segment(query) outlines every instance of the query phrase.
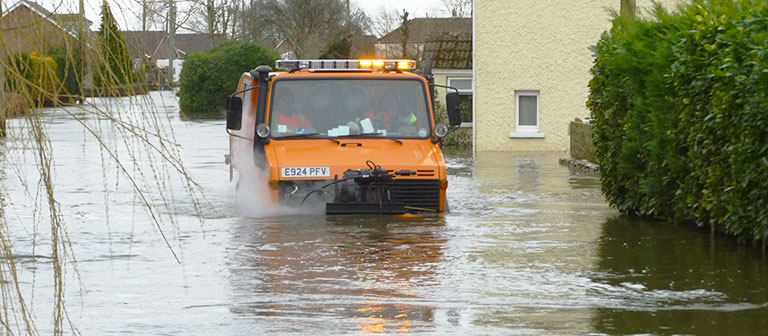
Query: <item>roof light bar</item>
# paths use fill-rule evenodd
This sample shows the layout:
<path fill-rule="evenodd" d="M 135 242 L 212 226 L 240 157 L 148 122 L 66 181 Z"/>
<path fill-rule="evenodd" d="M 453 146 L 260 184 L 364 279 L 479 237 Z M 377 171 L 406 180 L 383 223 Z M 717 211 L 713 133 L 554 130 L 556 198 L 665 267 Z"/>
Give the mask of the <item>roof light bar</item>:
<path fill-rule="evenodd" d="M 371 60 L 365 59 L 360 60 L 276 60 L 276 68 L 284 70 L 293 71 L 306 69 L 310 70 L 321 69 L 325 70 L 330 69 L 354 70 L 361 69 L 384 70 L 411 71 L 415 69 L 415 61 L 411 60 L 385 60 L 375 59 Z"/>

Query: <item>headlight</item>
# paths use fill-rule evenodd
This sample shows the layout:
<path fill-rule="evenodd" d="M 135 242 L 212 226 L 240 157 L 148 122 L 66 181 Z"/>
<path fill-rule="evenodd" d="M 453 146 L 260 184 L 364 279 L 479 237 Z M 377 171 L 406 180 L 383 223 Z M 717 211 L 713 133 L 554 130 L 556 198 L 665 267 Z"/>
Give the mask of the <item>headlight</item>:
<path fill-rule="evenodd" d="M 256 134 L 261 138 L 267 138 L 270 134 L 270 128 L 267 124 L 263 123 L 260 124 L 256 126 Z"/>
<path fill-rule="evenodd" d="M 448 133 L 448 128 L 445 124 L 439 123 L 441 124 L 437 124 L 434 131 L 436 136 L 440 138 L 445 137 Z"/>

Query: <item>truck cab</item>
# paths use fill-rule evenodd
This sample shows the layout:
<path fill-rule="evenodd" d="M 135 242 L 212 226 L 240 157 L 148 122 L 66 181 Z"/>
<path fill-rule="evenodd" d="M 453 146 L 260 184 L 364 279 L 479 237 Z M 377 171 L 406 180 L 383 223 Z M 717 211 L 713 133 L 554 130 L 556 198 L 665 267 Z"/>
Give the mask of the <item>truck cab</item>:
<path fill-rule="evenodd" d="M 444 159 L 441 150 L 442 138 L 450 132 L 449 127 L 435 121 L 431 74 L 413 73 L 415 62 L 411 60 L 281 60 L 276 62 L 276 68 L 285 72 L 273 72 L 268 66 L 261 66 L 241 76 L 236 93 L 228 99 L 227 131 L 230 136 L 229 170 L 241 179 L 247 174 L 258 179 L 272 202 L 293 207 L 322 209 L 328 214 L 375 213 L 379 214 L 438 213 L 447 211 L 446 191 L 448 184 Z M 450 92 L 446 98 L 450 123 L 454 127 L 461 123 L 457 105 L 458 95 Z"/>

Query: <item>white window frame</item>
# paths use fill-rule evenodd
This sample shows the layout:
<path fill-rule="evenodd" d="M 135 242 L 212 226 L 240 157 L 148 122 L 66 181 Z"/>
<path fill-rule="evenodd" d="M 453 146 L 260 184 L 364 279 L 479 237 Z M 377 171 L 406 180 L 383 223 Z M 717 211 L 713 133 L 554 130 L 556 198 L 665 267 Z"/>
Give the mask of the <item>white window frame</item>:
<path fill-rule="evenodd" d="M 469 80 L 471 85 L 472 83 L 472 77 L 461 77 L 455 76 L 457 77 L 448 77 L 447 80 L 447 86 L 452 87 L 454 87 L 451 82 L 454 80 Z M 457 89 L 460 95 L 461 94 L 467 94 L 472 95 L 473 93 L 470 85 L 470 89 Z"/>
<path fill-rule="evenodd" d="M 515 113 L 516 121 L 516 125 L 515 132 L 519 134 L 520 133 L 539 133 L 541 124 L 540 123 L 540 117 L 541 113 L 540 106 L 541 99 L 540 95 L 540 91 L 534 90 L 522 90 L 518 91 L 515 91 L 515 95 L 516 115 Z M 536 109 L 536 126 L 524 125 L 520 125 L 520 96 L 535 96 L 537 100 Z"/>
<path fill-rule="evenodd" d="M 446 80 L 446 84 L 450 87 L 455 87 L 451 84 L 453 80 L 470 80 L 470 89 L 460 89 L 456 88 L 460 95 L 469 95 L 473 96 L 474 80 L 472 76 L 448 76 Z M 474 114 L 473 117 L 473 121 L 469 122 L 464 122 L 458 127 L 463 128 L 471 128 L 474 122 Z M 474 104 L 473 107 L 474 110 Z M 450 90 L 445 90 L 448 91 Z"/>

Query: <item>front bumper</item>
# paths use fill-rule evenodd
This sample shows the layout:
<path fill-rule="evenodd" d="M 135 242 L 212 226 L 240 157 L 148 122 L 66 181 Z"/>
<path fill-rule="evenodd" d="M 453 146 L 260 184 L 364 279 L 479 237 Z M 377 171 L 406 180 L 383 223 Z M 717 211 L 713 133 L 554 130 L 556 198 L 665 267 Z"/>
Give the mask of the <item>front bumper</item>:
<path fill-rule="evenodd" d="M 326 214 L 404 214 L 408 212 L 406 206 L 401 203 L 370 203 L 330 202 L 326 204 Z"/>
<path fill-rule="evenodd" d="M 321 186 L 332 181 L 281 181 L 279 185 L 280 195 L 279 199 L 281 203 L 294 206 L 309 207 L 324 207 L 327 214 L 399 214 L 419 212 L 424 213 L 440 211 L 441 193 L 441 184 L 439 179 L 395 179 L 383 186 L 376 187 L 386 189 L 386 197 L 374 199 L 351 199 L 340 196 L 338 188 L 331 187 L 323 189 L 322 193 L 316 192 L 308 197 L 306 195 Z"/>

